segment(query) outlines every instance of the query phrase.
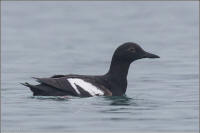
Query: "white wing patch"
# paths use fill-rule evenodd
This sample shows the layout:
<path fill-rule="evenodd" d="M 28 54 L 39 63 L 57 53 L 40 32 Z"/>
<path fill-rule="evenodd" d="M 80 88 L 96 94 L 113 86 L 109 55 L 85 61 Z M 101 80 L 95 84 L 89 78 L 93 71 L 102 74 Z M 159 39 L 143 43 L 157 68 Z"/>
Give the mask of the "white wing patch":
<path fill-rule="evenodd" d="M 95 86 L 90 83 L 78 78 L 69 78 L 67 79 L 71 85 L 79 95 L 80 93 L 80 92 L 77 87 L 76 85 L 80 86 L 80 87 L 86 91 L 91 95 L 94 96 L 98 94 L 99 95 L 104 95 L 103 91 L 102 91 Z"/>
<path fill-rule="evenodd" d="M 79 95 L 80 93 L 80 92 L 75 84 L 76 83 L 73 78 L 68 78 L 70 79 L 67 79 L 71 85 L 75 90 Z"/>

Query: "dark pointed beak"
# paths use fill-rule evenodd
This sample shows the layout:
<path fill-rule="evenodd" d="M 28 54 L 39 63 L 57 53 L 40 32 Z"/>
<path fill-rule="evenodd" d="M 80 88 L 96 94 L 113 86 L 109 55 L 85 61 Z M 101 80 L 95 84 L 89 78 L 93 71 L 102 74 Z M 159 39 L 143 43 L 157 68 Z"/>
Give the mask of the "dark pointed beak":
<path fill-rule="evenodd" d="M 142 57 L 145 58 L 161 58 L 159 56 L 148 52 L 145 52 L 144 56 Z"/>

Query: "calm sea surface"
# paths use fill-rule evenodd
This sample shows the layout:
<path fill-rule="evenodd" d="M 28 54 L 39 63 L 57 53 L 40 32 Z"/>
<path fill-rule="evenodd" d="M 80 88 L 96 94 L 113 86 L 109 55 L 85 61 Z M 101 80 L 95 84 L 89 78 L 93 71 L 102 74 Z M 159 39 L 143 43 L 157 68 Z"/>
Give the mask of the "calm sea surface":
<path fill-rule="evenodd" d="M 199 50 L 198 43 L 198 2 L 86 2 L 4 2 L 2 4 L 2 26 L 1 75 L 2 78 L 1 83 L 2 131 L 35 132 L 39 131 L 76 132 L 101 132 L 105 131 L 122 132 L 135 132 L 139 131 L 146 132 L 159 132 L 163 131 L 170 132 L 198 132 L 199 85 L 198 54 Z M 138 60 L 131 65 L 128 76 L 128 85 L 126 96 L 122 97 L 101 97 L 79 98 L 74 97 L 66 99 L 55 97 L 33 97 L 31 91 L 18 83 L 23 82 L 37 83 L 30 77 L 47 77 L 57 74 L 67 74 L 72 73 L 76 74 L 95 75 L 107 73 L 113 52 L 119 45 L 128 41 L 132 41 L 140 44 L 145 50 L 159 55 L 162 58 L 153 60 L 149 59 Z"/>

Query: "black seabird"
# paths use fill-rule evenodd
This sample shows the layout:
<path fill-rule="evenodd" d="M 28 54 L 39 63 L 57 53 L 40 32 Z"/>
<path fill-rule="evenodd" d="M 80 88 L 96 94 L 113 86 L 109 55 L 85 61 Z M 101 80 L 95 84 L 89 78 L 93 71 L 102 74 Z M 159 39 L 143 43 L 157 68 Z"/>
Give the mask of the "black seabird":
<path fill-rule="evenodd" d="M 34 96 L 77 96 L 81 97 L 100 96 L 121 96 L 125 94 L 127 86 L 127 76 L 130 64 L 134 61 L 139 59 L 146 58 L 159 58 L 159 56 L 150 53 L 143 50 L 138 44 L 131 42 L 127 42 L 118 47 L 115 51 L 113 55 L 109 71 L 106 74 L 102 75 L 95 76 L 81 75 L 55 75 L 51 77 L 47 78 L 35 78 L 40 84 L 36 85 L 32 85 L 28 83 L 21 83 L 24 85 L 30 88 L 33 93 Z"/>

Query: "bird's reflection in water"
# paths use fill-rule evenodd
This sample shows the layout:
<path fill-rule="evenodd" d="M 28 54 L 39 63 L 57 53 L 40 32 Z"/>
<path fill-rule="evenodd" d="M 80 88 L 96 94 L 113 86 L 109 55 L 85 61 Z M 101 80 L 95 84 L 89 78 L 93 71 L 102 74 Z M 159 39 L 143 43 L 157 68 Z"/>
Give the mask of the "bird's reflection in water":
<path fill-rule="evenodd" d="M 137 104 L 134 100 L 133 98 L 130 98 L 125 95 L 123 96 L 112 96 L 104 97 L 106 101 L 109 101 L 109 105 L 116 106 L 124 106 L 122 105 L 127 106 L 133 105 L 134 107 L 134 105 L 137 106 Z"/>
<path fill-rule="evenodd" d="M 104 114 L 108 114 L 108 113 L 110 114 L 106 116 L 108 117 L 104 117 L 101 119 L 105 120 L 118 121 L 124 120 L 122 121 L 126 121 L 133 120 L 131 119 L 129 114 L 133 115 L 133 114 L 132 110 L 137 106 L 139 106 L 134 99 L 126 96 L 113 96 L 109 97 L 104 97 L 104 99 L 107 103 L 107 106 L 103 108 L 103 109 L 98 112 L 100 112 Z"/>
<path fill-rule="evenodd" d="M 68 97 L 58 96 L 33 96 L 29 97 L 29 98 L 41 100 L 46 100 L 59 101 L 68 101 L 72 99 L 72 97 Z"/>

